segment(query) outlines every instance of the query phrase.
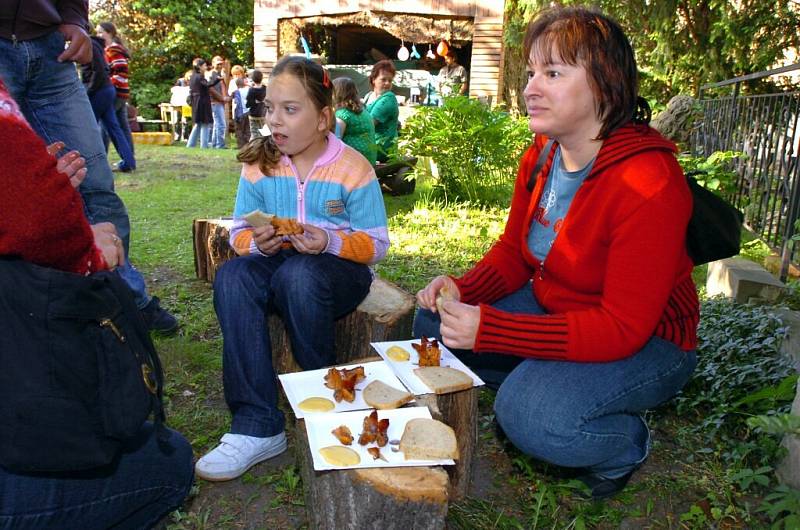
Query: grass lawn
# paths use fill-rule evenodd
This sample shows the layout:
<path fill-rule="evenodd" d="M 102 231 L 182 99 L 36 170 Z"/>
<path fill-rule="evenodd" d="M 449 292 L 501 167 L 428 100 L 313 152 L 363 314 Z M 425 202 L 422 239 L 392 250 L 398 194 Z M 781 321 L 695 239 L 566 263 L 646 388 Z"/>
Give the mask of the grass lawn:
<path fill-rule="evenodd" d="M 151 290 L 181 320 L 181 330 L 175 337 L 155 339 L 166 371 L 167 422 L 189 439 L 198 457 L 213 446 L 230 425 L 222 392 L 220 331 L 213 311 L 210 285 L 194 278 L 191 225 L 194 218 L 226 216 L 232 212 L 239 171 L 234 150 L 206 150 L 140 145 L 136 146 L 139 171 L 118 176 L 117 189 L 129 208 L 132 224 L 132 261 L 143 272 Z M 653 433 L 653 454 L 622 495 L 607 503 L 591 503 L 578 498 L 577 485 L 553 469 L 529 459 L 495 436 L 492 412 L 493 394 L 485 389 L 481 394 L 478 456 L 472 498 L 451 507 L 448 524 L 453 528 L 620 528 L 703 528 L 726 521 L 725 507 L 733 507 L 727 522 L 735 527 L 754 526 L 744 518 L 754 501 L 725 490 L 725 470 L 713 452 L 699 451 L 699 442 L 686 430 L 687 422 L 667 406 L 648 414 Z M 377 268 L 379 274 L 413 293 L 438 274 L 462 272 L 488 249 L 503 227 L 506 215 L 505 209 L 480 209 L 464 205 L 445 205 L 427 198 L 424 183 L 413 196 L 385 197 L 392 241 L 391 253 Z M 302 489 L 291 450 L 280 457 L 255 467 L 240 480 L 216 484 L 199 481 L 192 497 L 167 523 L 168 529 L 293 528 L 306 526 Z"/>

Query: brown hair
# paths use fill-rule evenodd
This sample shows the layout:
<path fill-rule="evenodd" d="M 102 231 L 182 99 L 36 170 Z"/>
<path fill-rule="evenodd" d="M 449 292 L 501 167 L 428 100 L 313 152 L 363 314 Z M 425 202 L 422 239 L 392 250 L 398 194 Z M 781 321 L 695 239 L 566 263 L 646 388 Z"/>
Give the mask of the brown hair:
<path fill-rule="evenodd" d="M 282 74 L 291 75 L 297 79 L 304 87 L 308 96 L 319 112 L 323 112 L 327 109 L 332 109 L 332 101 L 333 85 L 327 71 L 320 65 L 313 61 L 300 56 L 286 56 L 275 65 L 270 75 L 271 80 Z M 243 163 L 258 164 L 261 172 L 265 174 L 278 163 L 282 155 L 271 135 L 252 140 L 243 146 L 237 154 L 237 160 Z M 329 121 L 332 116 L 332 111 L 328 116 Z M 329 122 L 329 128 L 333 124 Z"/>
<path fill-rule="evenodd" d="M 104 21 L 97 24 L 102 28 L 104 32 L 108 33 L 111 37 L 113 42 L 125 46 L 123 40 L 119 35 L 116 26 L 112 22 L 108 21 Z"/>
<path fill-rule="evenodd" d="M 529 62 L 532 52 L 541 62 L 548 63 L 558 59 L 572 66 L 581 66 L 586 69 L 588 82 L 597 102 L 599 118 L 602 124 L 597 139 L 605 139 L 616 129 L 632 121 L 636 123 L 648 123 L 650 118 L 650 110 L 646 101 L 638 95 L 638 76 L 635 58 L 629 41 L 618 23 L 601 13 L 582 7 L 559 7 L 543 11 L 529 24 L 524 41 L 524 54 Z M 558 58 L 552 55 L 557 52 Z"/>
<path fill-rule="evenodd" d="M 348 77 L 339 77 L 333 81 L 333 99 L 335 108 L 346 108 L 359 115 L 363 110 L 363 104 L 359 97 L 356 86 L 352 79 Z"/>
<path fill-rule="evenodd" d="M 384 71 L 388 73 L 393 77 L 396 73 L 396 69 L 393 62 L 387 58 L 383 60 L 379 61 L 373 65 L 371 72 L 369 76 L 369 80 L 370 86 L 374 87 L 374 82 L 377 77 Z"/>

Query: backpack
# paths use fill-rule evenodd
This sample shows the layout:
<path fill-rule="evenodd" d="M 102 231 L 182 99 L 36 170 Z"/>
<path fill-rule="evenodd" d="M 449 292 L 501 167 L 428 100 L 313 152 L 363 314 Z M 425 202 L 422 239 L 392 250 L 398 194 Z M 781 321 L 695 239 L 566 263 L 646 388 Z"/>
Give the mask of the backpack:
<path fill-rule="evenodd" d="M 159 358 L 128 286 L 115 272 L 101 272 L 85 276 L 38 266 L 21 260 L 0 259 L 0 319 L 4 324 L 0 340 L 0 465 L 14 472 L 57 472 L 90 469 L 111 463 L 125 441 L 137 434 L 146 420 L 153 414 L 159 439 L 163 440 L 168 434 L 163 425 L 163 374 Z"/>

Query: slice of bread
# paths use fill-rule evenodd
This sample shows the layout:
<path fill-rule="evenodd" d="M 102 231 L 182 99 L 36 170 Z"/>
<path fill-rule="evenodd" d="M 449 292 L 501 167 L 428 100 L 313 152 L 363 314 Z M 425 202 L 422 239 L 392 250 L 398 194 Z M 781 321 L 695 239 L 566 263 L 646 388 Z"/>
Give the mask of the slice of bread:
<path fill-rule="evenodd" d="M 273 214 L 268 214 L 258 209 L 256 209 L 244 215 L 243 217 L 251 226 L 255 227 L 259 227 L 264 226 L 271 223 L 274 216 Z"/>
<path fill-rule="evenodd" d="M 406 423 L 404 431 L 400 441 L 399 448 L 404 454 L 406 460 L 459 459 L 459 452 L 455 432 L 451 427 L 439 421 L 426 418 L 416 418 L 410 420 Z"/>
<path fill-rule="evenodd" d="M 473 381 L 471 377 L 462 371 L 451 367 L 432 366 L 430 367 L 421 367 L 414 370 L 414 374 L 427 386 L 436 394 L 444 394 L 471 388 L 473 385 Z"/>
<path fill-rule="evenodd" d="M 380 410 L 395 409 L 412 400 L 413 396 L 411 393 L 399 390 L 386 384 L 378 380 L 369 383 L 363 390 L 363 400 L 371 407 Z"/>

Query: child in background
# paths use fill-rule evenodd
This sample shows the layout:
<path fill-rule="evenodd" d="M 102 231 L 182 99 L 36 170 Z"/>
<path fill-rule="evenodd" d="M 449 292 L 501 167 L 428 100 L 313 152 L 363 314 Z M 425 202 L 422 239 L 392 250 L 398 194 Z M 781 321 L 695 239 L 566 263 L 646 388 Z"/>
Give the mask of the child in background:
<path fill-rule="evenodd" d="M 243 77 L 235 77 L 232 82 L 236 88 L 231 92 L 232 102 L 232 111 L 234 122 L 235 133 L 237 144 L 237 148 L 241 149 L 249 140 L 250 136 L 249 121 L 249 109 L 245 106 L 246 96 L 248 88 Z"/>
<path fill-rule="evenodd" d="M 214 305 L 223 335 L 223 374 L 225 398 L 233 417 L 230 432 L 223 436 L 220 444 L 196 463 L 196 475 L 207 480 L 230 480 L 243 474 L 254 464 L 281 454 L 286 448 L 283 413 L 277 407 L 278 391 L 271 356 L 270 339 L 266 319 L 269 311 L 279 311 L 287 327 L 294 356 L 303 369 L 317 369 L 334 364 L 334 320 L 353 311 L 369 292 L 373 276 L 369 266 L 385 257 L 389 244 L 386 215 L 382 195 L 373 168 L 364 158 L 329 132 L 333 123 L 332 82 L 323 67 L 303 57 L 288 56 L 277 63 L 272 72 L 265 102 L 267 123 L 272 135 L 251 140 L 237 155 L 243 166 L 236 198 L 230 242 L 240 257 L 223 265 L 214 282 Z M 242 217 L 256 209 L 300 222 L 304 233 L 280 237 L 271 225 L 253 227 Z"/>
<path fill-rule="evenodd" d="M 372 117 L 369 113 L 364 111 L 364 106 L 359 97 L 356 85 L 349 77 L 340 77 L 333 81 L 334 90 L 333 97 L 336 110 L 337 134 L 343 142 L 357 150 L 374 166 L 376 162 L 377 148 L 375 141 L 375 131 Z"/>
<path fill-rule="evenodd" d="M 265 114 L 264 99 L 266 95 L 266 87 L 262 84 L 263 78 L 263 74 L 259 69 L 254 69 L 251 75 L 252 85 L 248 91 L 245 104 L 249 111 L 250 138 L 251 140 L 262 136 L 261 130 L 264 125 L 264 118 Z"/>

